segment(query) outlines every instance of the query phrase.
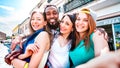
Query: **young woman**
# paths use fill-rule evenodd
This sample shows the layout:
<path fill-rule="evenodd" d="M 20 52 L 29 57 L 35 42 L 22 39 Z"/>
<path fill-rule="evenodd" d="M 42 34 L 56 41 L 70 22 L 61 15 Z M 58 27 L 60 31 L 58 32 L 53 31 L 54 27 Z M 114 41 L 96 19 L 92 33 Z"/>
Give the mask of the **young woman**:
<path fill-rule="evenodd" d="M 96 29 L 96 15 L 92 12 L 93 11 L 86 8 L 85 8 L 81 10 L 78 15 L 76 20 L 75 25 L 76 30 L 75 35 L 76 40 L 75 45 L 72 46 L 71 49 L 69 56 L 70 54 L 70 58 L 72 62 L 72 66 L 75 66 L 85 63 L 91 59 L 100 55 L 104 53 L 109 52 L 108 44 L 106 40 L 105 40 L 103 35 L 99 35 L 97 30 L 94 34 L 94 30 Z"/>
<path fill-rule="evenodd" d="M 48 66 L 51 68 L 70 68 L 69 55 L 69 51 L 71 47 L 71 42 L 73 38 L 74 29 L 75 29 L 74 25 L 75 21 L 75 15 L 70 15 L 66 14 L 68 15 L 64 15 L 60 23 L 60 34 L 56 37 L 53 39 L 53 43 L 52 43 L 49 56 L 48 61 L 49 59 Z"/>
<path fill-rule="evenodd" d="M 33 33 L 29 38 L 28 37 L 25 43 L 23 45 L 23 54 L 19 56 L 19 57 L 12 60 L 12 65 L 16 68 L 20 68 L 18 67 L 22 68 L 26 67 L 27 68 L 43 68 L 45 64 L 49 53 L 50 43 L 50 36 L 46 29 L 46 27 L 45 27 L 47 23 L 44 18 L 43 13 L 36 11 L 34 11 L 31 16 L 30 23 L 31 31 L 32 29 Z M 37 52 L 32 50 L 37 49 L 38 49 Z M 24 60 L 21 60 L 22 59 Z"/>

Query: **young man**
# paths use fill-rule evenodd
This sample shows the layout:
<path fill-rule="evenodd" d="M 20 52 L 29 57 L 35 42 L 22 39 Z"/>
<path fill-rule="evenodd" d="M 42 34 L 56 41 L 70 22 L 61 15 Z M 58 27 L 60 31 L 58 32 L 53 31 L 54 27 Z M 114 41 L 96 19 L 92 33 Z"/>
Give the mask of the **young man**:
<path fill-rule="evenodd" d="M 59 13 L 57 7 L 54 5 L 47 5 L 44 10 L 44 15 L 47 22 L 47 25 L 54 37 L 59 33 Z"/>

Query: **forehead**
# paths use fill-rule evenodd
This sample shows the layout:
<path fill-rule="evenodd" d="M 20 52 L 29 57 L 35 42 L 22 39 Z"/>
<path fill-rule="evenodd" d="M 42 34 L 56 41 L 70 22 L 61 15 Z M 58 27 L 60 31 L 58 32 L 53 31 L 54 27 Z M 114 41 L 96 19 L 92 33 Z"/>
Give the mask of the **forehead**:
<path fill-rule="evenodd" d="M 70 20 L 69 16 L 66 15 L 62 20 L 68 23 L 72 24 L 71 20 Z"/>
<path fill-rule="evenodd" d="M 46 12 L 48 12 L 53 11 L 58 12 L 56 7 L 52 6 L 48 7 L 47 7 L 45 11 Z"/>
<path fill-rule="evenodd" d="M 87 18 L 87 14 L 80 12 L 78 15 L 78 17 L 83 18 Z"/>
<path fill-rule="evenodd" d="M 62 20 L 64 20 L 69 19 L 66 21 L 70 20 L 69 16 L 65 15 Z"/>
<path fill-rule="evenodd" d="M 32 17 L 42 17 L 44 16 L 40 13 L 38 12 L 34 12 L 36 13 L 33 13 Z"/>

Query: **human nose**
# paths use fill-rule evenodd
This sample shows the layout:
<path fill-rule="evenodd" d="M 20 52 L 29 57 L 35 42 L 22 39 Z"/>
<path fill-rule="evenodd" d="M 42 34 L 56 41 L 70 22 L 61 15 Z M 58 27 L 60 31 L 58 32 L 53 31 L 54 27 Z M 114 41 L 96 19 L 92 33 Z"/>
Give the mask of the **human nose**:
<path fill-rule="evenodd" d="M 63 28 L 64 27 L 64 23 L 60 23 L 60 28 Z"/>
<path fill-rule="evenodd" d="M 52 14 L 49 16 L 52 18 L 55 16 Z"/>
<path fill-rule="evenodd" d="M 34 18 L 33 23 L 36 24 L 37 22 L 36 18 L 35 20 Z"/>
<path fill-rule="evenodd" d="M 77 21 L 76 20 L 77 24 L 82 24 L 84 22 L 81 20 Z"/>

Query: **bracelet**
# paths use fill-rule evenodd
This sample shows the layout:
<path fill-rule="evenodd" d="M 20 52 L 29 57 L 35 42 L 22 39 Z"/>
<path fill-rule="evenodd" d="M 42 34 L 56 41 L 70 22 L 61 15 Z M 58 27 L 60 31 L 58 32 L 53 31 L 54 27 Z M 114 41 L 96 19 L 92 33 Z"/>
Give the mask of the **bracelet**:
<path fill-rule="evenodd" d="M 28 68 L 28 63 L 26 62 L 24 66 L 24 68 Z"/>

